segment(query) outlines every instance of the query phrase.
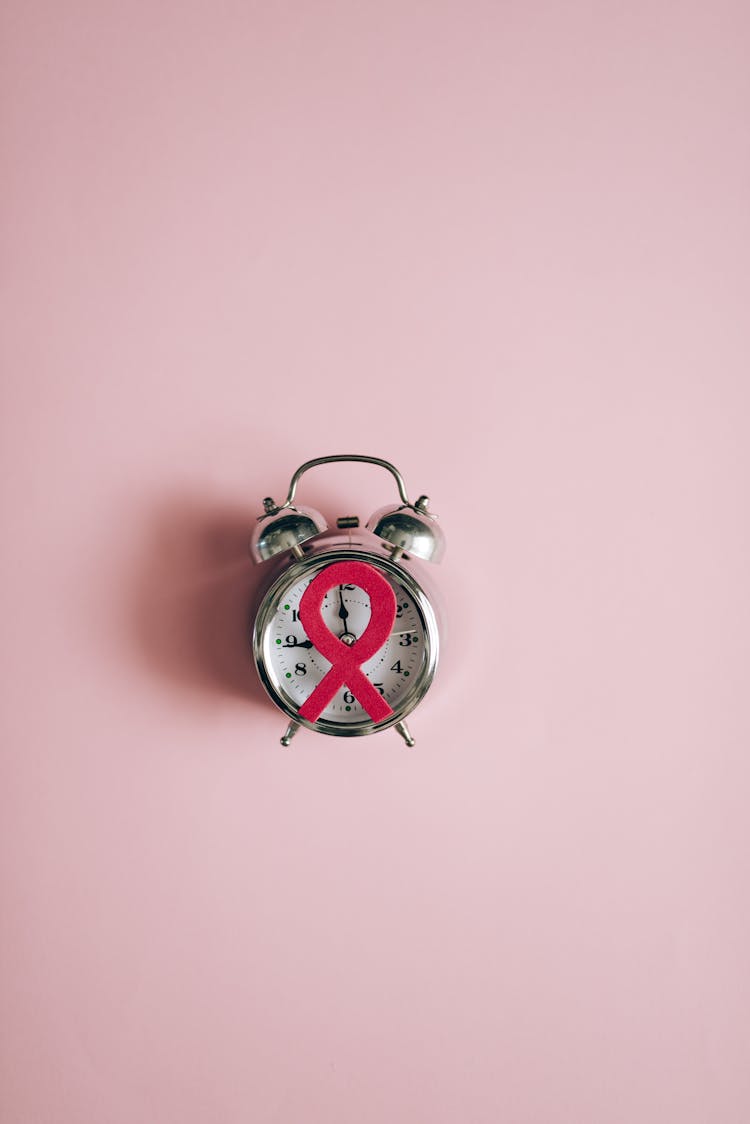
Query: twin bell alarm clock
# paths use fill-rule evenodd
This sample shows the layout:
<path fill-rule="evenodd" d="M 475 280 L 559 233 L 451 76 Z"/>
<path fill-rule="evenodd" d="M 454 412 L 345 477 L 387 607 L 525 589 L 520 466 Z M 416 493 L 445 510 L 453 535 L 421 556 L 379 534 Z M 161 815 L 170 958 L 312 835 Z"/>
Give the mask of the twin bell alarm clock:
<path fill-rule="evenodd" d="M 253 630 L 254 661 L 266 692 L 289 721 L 280 743 L 286 746 L 301 726 L 322 734 L 350 737 L 372 734 L 393 727 L 410 747 L 415 744 L 405 720 L 427 693 L 437 669 L 440 641 L 437 606 L 423 562 L 439 563 L 444 551 L 444 538 L 423 494 L 412 504 L 398 469 L 381 458 L 357 455 L 341 455 L 316 458 L 301 465 L 292 477 L 285 501 L 280 505 L 267 497 L 251 537 L 250 552 L 255 562 L 269 567 L 268 581 L 260 598 Z M 319 511 L 294 503 L 299 481 L 309 469 L 334 462 L 360 462 L 387 469 L 396 482 L 400 502 L 378 509 L 361 529 L 358 516 L 341 516 L 331 532 Z"/>

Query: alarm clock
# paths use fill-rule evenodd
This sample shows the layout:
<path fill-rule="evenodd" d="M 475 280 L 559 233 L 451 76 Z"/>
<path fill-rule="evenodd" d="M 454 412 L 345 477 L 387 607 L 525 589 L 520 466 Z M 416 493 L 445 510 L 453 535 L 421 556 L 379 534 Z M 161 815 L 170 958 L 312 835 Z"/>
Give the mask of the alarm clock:
<path fill-rule="evenodd" d="M 416 743 L 404 721 L 426 694 L 437 670 L 440 644 L 439 603 L 423 563 L 438 563 L 444 552 L 444 536 L 424 494 L 411 503 L 401 473 L 385 459 L 360 455 L 330 455 L 305 462 L 293 474 L 285 501 L 278 505 L 268 496 L 249 540 L 252 560 L 270 568 L 260 596 L 251 636 L 256 669 L 267 694 L 289 720 L 280 744 L 287 746 L 301 726 L 322 734 L 346 737 L 369 735 L 393 727 L 410 747 Z M 400 502 L 382 507 L 361 528 L 358 516 L 340 516 L 333 531 L 318 510 L 294 503 L 300 478 L 313 467 L 338 462 L 366 463 L 386 469 L 395 480 Z"/>

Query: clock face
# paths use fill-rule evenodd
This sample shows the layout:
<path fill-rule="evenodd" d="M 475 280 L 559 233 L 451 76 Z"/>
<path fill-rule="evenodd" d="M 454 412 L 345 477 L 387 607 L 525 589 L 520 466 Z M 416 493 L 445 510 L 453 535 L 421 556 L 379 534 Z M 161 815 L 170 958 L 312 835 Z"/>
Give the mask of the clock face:
<path fill-rule="evenodd" d="M 303 563 L 290 569 L 287 580 L 276 581 L 256 626 L 256 654 L 266 686 L 290 715 L 294 716 L 333 666 L 307 636 L 299 615 L 300 601 L 307 588 L 325 566 L 319 561 L 312 567 Z M 377 652 L 360 665 L 362 671 L 395 714 L 387 724 L 406 714 L 425 691 L 434 670 L 435 648 L 429 628 L 434 619 L 424 596 L 409 577 L 368 558 L 388 582 L 396 597 L 396 614 L 390 634 Z M 356 640 L 366 632 L 370 619 L 370 598 L 364 590 L 351 583 L 334 585 L 323 597 L 320 614 L 326 628 L 356 652 Z M 345 682 L 321 712 L 317 721 L 322 729 L 335 725 L 354 733 L 357 726 L 373 728 L 372 718 Z"/>

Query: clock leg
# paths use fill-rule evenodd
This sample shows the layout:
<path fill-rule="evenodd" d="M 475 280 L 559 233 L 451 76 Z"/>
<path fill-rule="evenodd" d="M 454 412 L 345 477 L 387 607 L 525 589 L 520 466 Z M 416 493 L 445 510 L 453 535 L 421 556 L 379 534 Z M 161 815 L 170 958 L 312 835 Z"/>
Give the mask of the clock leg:
<path fill-rule="evenodd" d="M 283 735 L 280 740 L 280 744 L 288 747 L 292 739 L 300 727 L 300 724 L 294 721 L 290 721 Z"/>
<path fill-rule="evenodd" d="M 415 739 L 411 734 L 405 722 L 401 721 L 395 725 L 395 729 L 404 740 L 408 747 L 413 747 L 415 744 Z"/>

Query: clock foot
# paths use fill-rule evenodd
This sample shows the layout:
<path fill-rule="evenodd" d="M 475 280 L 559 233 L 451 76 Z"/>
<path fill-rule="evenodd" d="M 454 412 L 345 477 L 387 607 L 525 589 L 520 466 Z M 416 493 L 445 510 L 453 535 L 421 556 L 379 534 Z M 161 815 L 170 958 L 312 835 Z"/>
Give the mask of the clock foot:
<path fill-rule="evenodd" d="M 294 721 L 291 721 L 280 740 L 280 744 L 288 747 L 292 739 L 300 727 L 300 724 Z"/>
<path fill-rule="evenodd" d="M 402 721 L 396 724 L 395 729 L 404 740 L 408 747 L 413 747 L 415 744 L 415 740 L 411 734 L 405 722 Z"/>

